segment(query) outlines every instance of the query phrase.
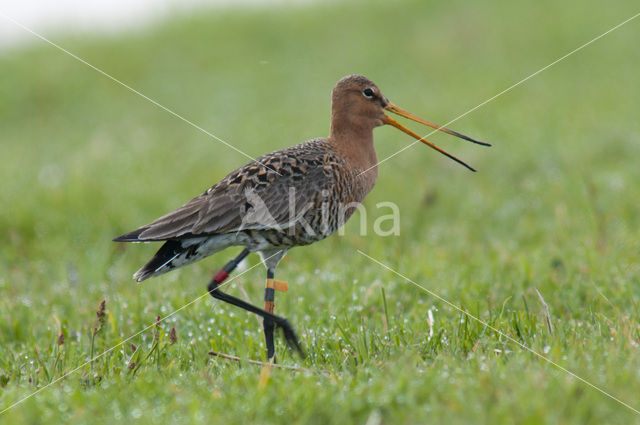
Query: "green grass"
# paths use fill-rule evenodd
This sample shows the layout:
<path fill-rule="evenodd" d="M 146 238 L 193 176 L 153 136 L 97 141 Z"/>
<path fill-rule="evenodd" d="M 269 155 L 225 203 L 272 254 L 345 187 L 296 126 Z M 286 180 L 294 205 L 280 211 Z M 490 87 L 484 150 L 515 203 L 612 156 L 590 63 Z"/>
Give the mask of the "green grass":
<path fill-rule="evenodd" d="M 1 423 L 343 423 L 556 423 L 587 424 L 640 422 L 635 413 L 357 253 L 359 249 L 618 398 L 640 410 L 640 246 L 640 146 L 639 21 L 634 21 L 456 122 L 450 127 L 495 145 L 487 150 L 441 134 L 431 139 L 479 168 L 475 175 L 423 146 L 416 146 L 381 165 L 378 184 L 365 203 L 369 212 L 368 236 L 359 236 L 357 219 L 347 225 L 346 234 L 289 253 L 277 276 L 290 282 L 290 292 L 277 295 L 276 309 L 294 323 L 310 356 L 302 362 L 277 340 L 280 363 L 329 371 L 325 374 L 273 370 L 266 388 L 258 388 L 259 367 L 209 357 L 210 349 L 256 360 L 265 356 L 261 332 L 254 317 L 205 297 L 100 358 L 49 387 L 44 386 L 88 360 L 98 304 L 106 298 L 107 321 L 94 340 L 94 353 L 100 353 L 205 293 L 207 279 L 236 252 L 224 253 L 137 286 L 130 276 L 158 247 L 114 244 L 110 239 L 181 205 L 248 159 L 42 42 L 0 53 L 0 235 L 0 410 L 41 388 L 41 392 L 0 415 Z M 393 102 L 434 122 L 445 123 L 637 12 L 636 1 L 541 2 L 383 2 L 220 10 L 179 17 L 154 28 L 113 36 L 51 36 L 57 43 L 253 156 L 328 133 L 330 88 L 341 76 L 356 72 L 370 76 Z M 374 218 L 389 211 L 375 208 L 382 201 L 394 201 L 401 209 L 401 235 L 380 238 L 371 231 Z M 265 272 L 260 264 L 229 285 L 229 292 L 241 296 L 239 281 L 254 302 L 260 304 Z M 383 159 L 411 141 L 393 128 L 376 129 L 377 153 Z M 536 287 L 548 304 L 555 333 L 550 334 Z M 175 326 L 179 340 L 170 346 L 167 332 Z M 428 310 L 434 314 L 433 336 L 429 338 Z M 56 345 L 60 328 L 66 337 L 63 346 Z M 126 366 L 135 360 L 135 373 Z"/>

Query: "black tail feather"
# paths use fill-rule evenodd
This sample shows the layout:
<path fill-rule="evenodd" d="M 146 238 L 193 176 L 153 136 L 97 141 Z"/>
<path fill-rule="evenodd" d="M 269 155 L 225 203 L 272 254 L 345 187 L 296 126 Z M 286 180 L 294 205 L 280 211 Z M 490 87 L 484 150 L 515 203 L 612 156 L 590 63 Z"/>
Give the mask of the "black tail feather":
<path fill-rule="evenodd" d="M 161 274 L 172 269 L 162 270 L 164 271 L 158 270 L 161 268 L 173 259 L 176 255 L 184 250 L 180 241 L 173 240 L 169 240 L 157 251 L 153 258 L 134 274 L 134 278 L 139 282 L 151 277 L 157 273 Z"/>

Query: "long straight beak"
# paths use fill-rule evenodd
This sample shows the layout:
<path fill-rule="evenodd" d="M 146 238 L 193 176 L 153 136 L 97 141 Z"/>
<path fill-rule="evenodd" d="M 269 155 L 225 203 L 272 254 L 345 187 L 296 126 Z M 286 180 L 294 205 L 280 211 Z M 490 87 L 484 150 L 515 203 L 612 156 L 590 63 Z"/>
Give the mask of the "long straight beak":
<path fill-rule="evenodd" d="M 469 137 L 439 125 L 430 122 L 408 112 L 389 102 L 389 103 L 384 109 L 404 117 L 428 126 L 437 130 L 450 134 L 468 141 L 474 143 L 485 146 L 491 146 L 490 144 L 478 141 Z M 475 172 L 476 170 L 463 161 L 445 151 L 412 131 L 388 116 L 385 113 L 382 122 L 391 125 L 408 134 L 439 152 L 464 166 L 470 170 Z"/>

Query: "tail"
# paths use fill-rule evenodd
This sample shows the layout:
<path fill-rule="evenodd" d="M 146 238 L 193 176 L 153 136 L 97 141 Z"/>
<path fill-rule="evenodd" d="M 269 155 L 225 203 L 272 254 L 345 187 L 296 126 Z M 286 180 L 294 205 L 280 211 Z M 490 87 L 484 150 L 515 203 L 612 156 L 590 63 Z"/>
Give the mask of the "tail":
<path fill-rule="evenodd" d="M 169 240 L 157 251 L 153 258 L 135 273 L 133 277 L 138 283 L 153 276 L 163 274 L 176 268 L 177 266 L 172 263 L 173 261 L 186 252 L 181 241 L 175 240 Z M 121 238 L 131 235 L 129 234 L 119 237 Z"/>
<path fill-rule="evenodd" d="M 169 240 L 158 250 L 152 259 L 135 273 L 133 277 L 138 283 L 155 275 L 166 273 L 175 267 L 170 267 L 172 261 L 180 255 L 184 250 L 181 243 L 175 240 Z M 114 238 L 113 242 L 149 242 L 145 239 L 140 239 L 140 235 L 149 227 L 142 227 L 138 229 Z"/>
<path fill-rule="evenodd" d="M 137 282 L 141 282 L 151 277 L 163 274 L 175 269 L 197 261 L 235 244 L 235 239 L 236 235 L 230 235 L 226 234 L 218 235 L 197 236 L 178 239 L 154 239 L 140 238 L 141 234 L 149 228 L 146 226 L 112 239 L 116 242 L 144 242 L 163 241 L 165 242 L 148 263 L 147 263 L 132 276 Z"/>

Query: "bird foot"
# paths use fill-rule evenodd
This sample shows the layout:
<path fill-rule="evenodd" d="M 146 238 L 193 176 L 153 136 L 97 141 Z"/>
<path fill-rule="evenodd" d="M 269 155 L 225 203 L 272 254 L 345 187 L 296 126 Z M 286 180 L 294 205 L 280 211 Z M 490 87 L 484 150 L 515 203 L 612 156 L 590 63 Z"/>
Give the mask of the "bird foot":
<path fill-rule="evenodd" d="M 281 318 L 275 322 L 277 326 L 282 329 L 285 338 L 290 348 L 296 350 L 302 359 L 306 358 L 306 354 L 303 349 L 293 328 L 287 319 Z"/>

